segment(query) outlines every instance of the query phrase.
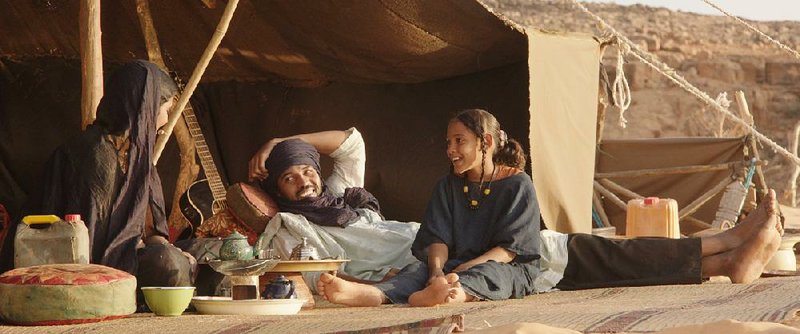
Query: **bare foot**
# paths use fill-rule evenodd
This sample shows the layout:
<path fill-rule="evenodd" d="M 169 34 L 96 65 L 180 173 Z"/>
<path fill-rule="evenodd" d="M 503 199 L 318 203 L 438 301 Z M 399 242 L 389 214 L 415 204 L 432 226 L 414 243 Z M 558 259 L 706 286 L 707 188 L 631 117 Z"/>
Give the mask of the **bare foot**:
<path fill-rule="evenodd" d="M 473 300 L 472 296 L 467 295 L 465 291 L 461 286 L 461 282 L 457 281 L 451 282 L 451 292 L 445 300 L 446 303 L 454 303 L 467 302 Z"/>
<path fill-rule="evenodd" d="M 770 190 L 762 199 L 761 203 L 748 215 L 738 224 L 732 228 L 710 237 L 715 240 L 714 244 L 708 244 L 710 249 L 703 249 L 704 255 L 710 255 L 723 252 L 734 249 L 742 245 L 757 234 L 764 226 L 768 224 L 774 227 L 780 234 L 782 231 L 779 221 L 774 221 L 769 218 L 777 214 L 777 203 L 774 190 Z"/>
<path fill-rule="evenodd" d="M 382 291 L 373 286 L 354 282 L 350 282 L 327 273 L 323 273 L 317 283 L 317 289 L 320 295 L 332 303 L 350 306 L 378 306 L 388 301 Z"/>
<path fill-rule="evenodd" d="M 425 288 L 410 295 L 409 298 L 409 305 L 417 307 L 423 307 L 432 306 L 445 303 L 452 292 L 450 283 L 448 281 L 445 277 L 436 277 L 431 280 L 429 285 Z"/>
<path fill-rule="evenodd" d="M 457 273 L 450 273 L 443 277 L 436 278 L 424 289 L 413 294 L 409 298 L 409 305 L 417 307 L 422 307 L 433 306 L 441 304 L 467 302 L 472 300 L 471 296 L 467 295 L 461 286 Z"/>
<path fill-rule="evenodd" d="M 728 275 L 733 283 L 749 283 L 760 277 L 765 266 L 776 252 L 780 245 L 781 241 L 781 237 L 778 231 L 775 227 L 775 222 L 779 219 L 775 213 L 766 217 L 766 224 L 762 224 L 762 228 L 753 236 L 740 246 L 728 252 L 721 254 L 725 259 L 728 269 Z"/>

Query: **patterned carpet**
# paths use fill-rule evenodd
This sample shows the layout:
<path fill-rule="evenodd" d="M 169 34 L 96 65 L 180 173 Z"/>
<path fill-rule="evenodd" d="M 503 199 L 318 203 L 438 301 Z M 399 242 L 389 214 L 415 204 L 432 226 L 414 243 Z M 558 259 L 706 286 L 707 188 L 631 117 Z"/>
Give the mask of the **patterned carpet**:
<path fill-rule="evenodd" d="M 396 332 L 417 333 L 447 333 L 462 326 L 467 330 L 520 322 L 534 322 L 586 332 L 649 332 L 676 326 L 706 323 L 724 319 L 793 323 L 796 311 L 800 308 L 800 277 L 776 277 L 761 279 L 750 285 L 711 283 L 697 285 L 617 288 L 549 293 L 531 296 L 524 299 L 499 302 L 483 302 L 425 308 L 411 308 L 403 306 L 386 306 L 371 308 L 352 308 L 338 307 L 321 302 L 315 310 L 304 310 L 296 316 L 216 316 L 188 314 L 178 317 L 157 317 L 150 314 L 137 314 L 129 318 L 98 323 L 68 326 L 36 327 L 0 326 L 0 333 L 157 333 L 161 332 L 176 333 L 388 333 Z"/>

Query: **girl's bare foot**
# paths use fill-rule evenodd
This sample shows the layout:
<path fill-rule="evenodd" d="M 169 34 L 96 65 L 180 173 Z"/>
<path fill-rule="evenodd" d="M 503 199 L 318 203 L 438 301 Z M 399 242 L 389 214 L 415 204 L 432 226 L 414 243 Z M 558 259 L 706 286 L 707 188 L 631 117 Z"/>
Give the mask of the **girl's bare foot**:
<path fill-rule="evenodd" d="M 388 301 L 382 291 L 373 286 L 354 282 L 350 282 L 327 273 L 323 273 L 317 283 L 317 289 L 320 295 L 332 303 L 350 306 L 378 306 Z"/>
<path fill-rule="evenodd" d="M 452 293 L 450 284 L 446 277 L 437 277 L 432 279 L 427 287 L 410 295 L 409 300 L 409 305 L 417 307 L 423 307 L 432 306 L 445 303 L 450 294 Z"/>

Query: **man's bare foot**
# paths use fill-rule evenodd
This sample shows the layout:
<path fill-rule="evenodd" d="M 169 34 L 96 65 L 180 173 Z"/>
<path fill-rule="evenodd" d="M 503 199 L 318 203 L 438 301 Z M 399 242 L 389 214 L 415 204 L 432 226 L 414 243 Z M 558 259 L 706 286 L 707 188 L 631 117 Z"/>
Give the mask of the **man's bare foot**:
<path fill-rule="evenodd" d="M 709 237 L 715 241 L 713 245 L 709 243 L 710 249 L 703 249 L 704 255 L 710 255 L 723 252 L 734 249 L 742 245 L 757 234 L 765 224 L 772 225 L 779 234 L 783 231 L 779 221 L 774 221 L 769 218 L 777 214 L 777 203 L 774 190 L 770 190 L 762 199 L 761 203 L 737 225 L 730 229 Z"/>
<path fill-rule="evenodd" d="M 382 291 L 373 286 L 354 282 L 350 282 L 327 273 L 323 273 L 317 283 L 317 289 L 320 295 L 332 303 L 350 306 L 378 306 L 388 301 Z"/>
<path fill-rule="evenodd" d="M 730 251 L 721 254 L 724 258 L 728 270 L 728 275 L 733 283 L 749 283 L 760 277 L 766 264 L 768 263 L 779 247 L 781 242 L 781 237 L 774 224 L 778 218 L 775 213 L 766 217 L 766 224 L 761 224 L 762 228 L 753 236 L 740 246 Z"/>

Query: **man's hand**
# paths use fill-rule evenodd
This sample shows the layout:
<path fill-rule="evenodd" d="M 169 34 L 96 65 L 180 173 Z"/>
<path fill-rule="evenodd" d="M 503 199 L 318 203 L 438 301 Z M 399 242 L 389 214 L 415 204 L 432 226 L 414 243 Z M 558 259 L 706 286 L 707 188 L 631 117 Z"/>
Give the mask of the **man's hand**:
<path fill-rule="evenodd" d="M 250 181 L 259 181 L 264 179 L 268 176 L 268 172 L 266 168 L 265 163 L 271 152 L 275 146 L 279 141 L 273 139 L 262 145 L 249 161 L 249 171 L 248 176 Z"/>

